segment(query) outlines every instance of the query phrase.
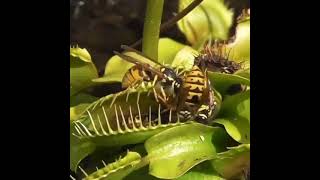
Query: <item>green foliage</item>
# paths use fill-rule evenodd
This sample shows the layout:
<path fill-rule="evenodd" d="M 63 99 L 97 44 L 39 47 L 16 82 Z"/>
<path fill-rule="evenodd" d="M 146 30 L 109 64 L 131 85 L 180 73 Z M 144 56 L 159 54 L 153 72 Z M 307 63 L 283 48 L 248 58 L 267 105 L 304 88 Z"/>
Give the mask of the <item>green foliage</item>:
<path fill-rule="evenodd" d="M 173 58 L 172 67 L 174 67 L 180 69 L 187 70 L 191 70 L 194 63 L 194 57 L 196 57 L 199 53 L 195 50 L 192 48 L 188 46 L 186 46 L 183 48 L 178 52 L 177 53 L 174 59 Z"/>
<path fill-rule="evenodd" d="M 218 154 L 216 159 L 210 161 L 215 170 L 223 177 L 227 179 L 233 178 L 240 174 L 244 171 L 248 169 L 250 164 L 250 144 L 244 144 L 234 147 L 230 147 L 229 150 Z"/>
<path fill-rule="evenodd" d="M 241 143 L 250 143 L 250 90 L 246 90 L 248 91 L 231 96 L 228 97 L 223 101 L 221 109 L 219 114 L 219 118 L 214 122 L 224 125 L 224 126 L 231 137 L 235 140 Z"/>
<path fill-rule="evenodd" d="M 100 82 L 104 83 L 121 82 L 124 75 L 134 64 L 128 62 L 120 58 L 120 57 L 116 55 L 112 57 L 108 60 L 108 61 L 105 68 L 104 76 L 100 78 L 94 79 L 93 78 L 93 82 Z M 136 53 L 132 52 L 127 52 L 123 54 L 129 55 L 133 57 L 137 57 Z"/>
<path fill-rule="evenodd" d="M 250 17 L 243 21 L 241 22 L 237 25 L 235 38 L 234 42 L 231 43 L 227 45 L 227 50 L 230 50 L 230 54 L 233 60 L 240 62 L 243 61 L 249 61 L 250 59 L 250 48 L 247 47 L 250 47 Z"/>
<path fill-rule="evenodd" d="M 196 44 L 210 37 L 216 39 L 227 39 L 228 37 L 229 29 L 232 24 L 233 12 L 227 8 L 222 0 L 204 0 L 200 5 L 187 15 L 180 21 L 178 22 L 178 26 L 180 30 L 184 33 L 186 37 L 191 44 Z M 189 5 L 193 0 L 179 0 L 179 11 L 181 11 Z"/>
<path fill-rule="evenodd" d="M 83 130 L 83 133 L 77 133 L 78 136 L 83 139 L 87 139 L 99 145 L 108 147 L 113 146 L 119 146 L 129 144 L 134 144 L 142 142 L 151 136 L 172 126 L 178 126 L 184 123 L 161 124 L 161 119 L 159 124 L 151 124 L 151 120 L 146 123 L 140 118 L 143 114 L 141 112 L 148 116 L 149 111 L 158 113 L 158 105 L 153 98 L 153 94 L 148 94 L 148 93 L 152 87 L 150 84 L 145 87 L 139 87 L 135 89 L 128 89 L 119 93 L 109 95 L 98 100 L 89 105 L 85 110 L 86 112 L 76 121 L 71 125 L 75 128 Z M 127 118 L 135 117 L 138 116 L 139 120 L 134 120 L 134 123 L 130 124 Z M 141 100 L 143 103 L 138 102 Z M 84 127 L 81 128 L 82 124 Z"/>
<path fill-rule="evenodd" d="M 156 61 L 167 66 L 178 69 L 180 73 L 191 69 L 194 63 L 194 57 L 200 54 L 199 50 L 207 40 L 214 40 L 218 39 L 231 40 L 221 46 L 227 53 L 230 49 L 230 59 L 241 63 L 242 68 L 233 74 L 225 74 L 217 72 L 208 72 L 208 78 L 213 89 L 217 107 L 214 113 L 216 119 L 208 125 L 199 124 L 192 121 L 186 122 L 171 122 L 168 117 L 160 115 L 158 102 L 154 99 L 153 84 L 145 82 L 113 94 L 107 94 L 102 97 L 96 97 L 85 90 L 99 83 L 107 83 L 121 82 L 125 73 L 134 65 L 115 55 L 108 60 L 103 77 L 98 78 L 97 71 L 89 53 L 84 49 L 78 47 L 70 48 L 70 75 L 71 79 L 70 102 L 70 169 L 78 173 L 83 170 L 86 179 L 133 179 L 177 179 L 182 180 L 201 179 L 228 179 L 241 177 L 243 172 L 250 167 L 250 16 L 246 15 L 236 22 L 232 22 L 233 12 L 227 8 L 223 0 L 205 0 L 194 10 L 181 20 L 178 24 L 179 29 L 184 33 L 191 46 L 186 45 L 168 38 L 159 39 L 160 25 L 162 13 L 163 0 L 152 1 L 148 0 L 146 18 L 144 26 L 142 51 Z M 78 164 L 83 164 L 83 159 L 89 160 L 93 156 L 100 158 L 106 158 L 108 163 L 102 167 L 94 164 L 92 166 L 97 166 L 97 170 L 81 169 Z M 232 86 L 239 84 L 247 88 L 232 95 L 228 95 L 228 89 Z M 232 40 L 228 36 L 230 28 L 233 23 L 237 23 L 236 33 Z M 179 0 L 179 11 L 190 4 L 191 0 Z M 124 54 L 129 55 L 143 61 L 143 57 L 133 52 L 124 52 Z M 120 158 L 113 161 L 116 156 Z"/>
<path fill-rule="evenodd" d="M 78 47 L 74 48 L 70 47 L 70 96 L 72 96 L 90 86 L 94 84 L 90 81 L 93 79 L 98 77 L 98 74 L 94 64 L 93 63 L 90 55 L 86 49 L 82 49 Z"/>
<path fill-rule="evenodd" d="M 146 12 L 144 24 L 143 39 L 142 48 L 142 52 L 152 59 L 158 59 L 158 45 L 160 29 L 164 0 L 147 0 Z"/>
<path fill-rule="evenodd" d="M 211 159 L 216 156 L 216 152 L 215 148 L 211 142 L 212 136 L 216 129 L 216 128 L 211 127 L 199 124 L 190 124 L 172 128 L 155 135 L 147 140 L 145 143 L 145 146 L 148 153 L 148 158 L 150 162 L 149 173 L 154 176 L 159 178 L 170 179 L 179 177 L 183 174 L 188 170 L 194 166 L 205 160 Z"/>
<path fill-rule="evenodd" d="M 138 165 L 142 161 L 141 158 L 140 154 L 135 152 L 128 152 L 126 156 L 114 162 L 109 164 L 102 168 L 96 171 L 85 178 L 83 179 L 86 180 L 104 180 L 109 179 L 116 180 L 120 180 L 122 179 L 133 171 Z"/>
<path fill-rule="evenodd" d="M 75 132 L 73 128 L 70 128 L 70 168 L 72 171 L 76 171 L 79 163 L 80 163 L 80 161 L 86 157 L 95 150 L 96 147 L 92 142 L 88 141 L 82 141 L 73 135 Z"/>
<path fill-rule="evenodd" d="M 96 97 L 86 93 L 79 93 L 75 95 L 70 97 L 70 105 L 71 107 L 84 103 L 90 103 L 96 101 L 98 99 L 100 99 Z"/>
<path fill-rule="evenodd" d="M 237 74 L 227 74 L 216 72 L 208 72 L 208 77 L 213 83 L 214 88 L 219 92 L 222 94 L 226 94 L 227 89 L 232 85 L 236 84 L 240 84 L 250 86 L 250 80 Z"/>
<path fill-rule="evenodd" d="M 112 57 L 108 60 L 108 61 L 105 68 L 105 72 L 103 77 L 94 79 L 91 81 L 98 83 L 105 83 L 122 82 L 123 77 L 125 74 L 134 64 L 133 64 L 122 59 L 118 56 L 116 55 Z M 159 40 L 158 59 L 153 59 L 160 63 L 166 65 L 170 65 L 171 67 L 174 60 L 177 53 L 186 46 L 171 39 L 167 38 L 162 38 Z M 133 52 L 125 52 L 124 54 L 135 58 L 140 60 L 145 58 Z"/>
<path fill-rule="evenodd" d="M 212 164 L 208 161 L 206 161 L 200 164 L 199 164 L 191 169 L 181 177 L 177 178 L 177 180 L 195 180 L 193 179 L 202 180 L 209 180 L 207 179 L 214 180 L 224 180 L 214 168 Z"/>
<path fill-rule="evenodd" d="M 159 54 L 158 61 L 162 64 L 167 65 L 171 65 L 176 55 L 181 49 L 185 47 L 185 45 L 175 41 L 169 38 L 160 38 L 159 41 L 158 56 Z M 169 47 L 171 48 L 168 48 Z"/>

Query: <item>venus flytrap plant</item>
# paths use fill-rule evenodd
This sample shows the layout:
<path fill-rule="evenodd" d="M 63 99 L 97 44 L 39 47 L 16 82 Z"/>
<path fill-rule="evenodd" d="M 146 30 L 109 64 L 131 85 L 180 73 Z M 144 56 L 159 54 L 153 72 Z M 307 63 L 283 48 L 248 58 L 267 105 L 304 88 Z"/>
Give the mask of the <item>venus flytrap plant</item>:
<path fill-rule="evenodd" d="M 228 43 L 223 44 L 222 48 L 234 50 L 236 62 L 244 60 L 247 66 L 233 74 L 226 74 L 215 72 L 209 72 L 209 80 L 215 92 L 215 100 L 219 103 L 214 114 L 219 118 L 209 125 L 205 125 L 193 122 L 181 122 L 176 114 L 171 112 L 166 114 L 162 112 L 162 108 L 154 98 L 154 83 L 144 83 L 117 93 L 97 98 L 83 98 L 86 100 L 74 101 L 70 109 L 71 117 L 70 139 L 74 142 L 70 144 L 71 152 L 70 167 L 74 172 L 82 159 L 94 153 L 100 153 L 96 149 L 101 148 L 107 151 L 128 151 L 126 156 L 110 163 L 101 162 L 96 171 L 88 171 L 80 166 L 78 173 L 82 174 L 83 179 L 112 179 L 178 179 L 182 180 L 191 179 L 227 179 L 241 176 L 241 171 L 249 167 L 250 153 L 250 90 L 244 90 L 231 96 L 227 94 L 227 89 L 234 84 L 241 84 L 246 86 L 250 89 L 250 56 L 248 56 L 249 49 L 250 15 L 245 15 L 238 21 L 239 25 L 234 40 Z M 159 39 L 160 26 L 163 4 L 163 0 L 152 1 L 148 0 L 143 37 L 143 52 L 159 62 L 173 68 L 177 68 L 181 72 L 190 70 L 194 62 L 194 57 L 201 53 L 191 47 L 166 38 Z M 224 6 L 223 1 L 217 0 L 212 3 L 208 0 L 204 0 L 200 7 L 180 22 L 186 25 L 179 27 L 185 34 L 190 43 L 195 46 L 202 43 L 210 37 L 225 39 L 231 24 L 230 19 L 234 14 Z M 78 91 L 73 91 L 73 98 L 82 93 L 84 89 L 97 83 L 104 83 L 121 82 L 125 72 L 134 65 L 125 61 L 114 55 L 107 63 L 104 77 L 99 78 L 91 73 L 80 81 Z M 77 72 L 87 73 L 87 69 L 92 69 L 91 63 L 86 61 L 88 57 L 85 52 L 82 57 L 81 51 L 75 56 L 73 50 L 70 56 L 85 59 L 85 69 Z M 190 28 L 190 22 L 198 26 L 194 29 Z M 71 84 L 78 84 L 74 82 L 78 77 L 72 78 Z M 155 11 L 151 11 L 156 5 L 160 7 Z M 200 38 L 194 38 L 195 33 Z M 134 56 L 134 52 L 124 52 L 129 53 Z M 199 17 L 198 21 L 193 17 Z M 206 31 L 200 30 L 206 27 Z"/>
<path fill-rule="evenodd" d="M 101 146 L 106 146 L 106 147 L 140 143 L 155 134 L 171 127 L 185 124 L 175 117 L 178 117 L 170 111 L 168 119 L 165 124 L 163 118 L 161 118 L 160 106 L 153 97 L 151 84 L 142 87 L 140 86 L 134 89 L 130 88 L 119 93 L 110 95 L 102 98 L 88 106 L 85 112 L 78 120 L 73 122 L 73 127 L 78 131 L 74 135 L 81 139 L 87 139 Z M 139 102 L 143 99 L 143 103 Z"/>
<path fill-rule="evenodd" d="M 197 47 L 210 37 L 214 39 L 220 39 L 224 40 L 228 38 L 229 28 L 231 27 L 232 23 L 233 12 L 227 8 L 222 0 L 204 0 L 201 4 L 190 13 L 183 18 L 182 21 L 179 21 L 178 24 L 179 29 L 184 33 L 189 42 Z M 179 11 L 182 11 L 186 6 L 192 2 L 192 0 L 179 0 Z"/>
<path fill-rule="evenodd" d="M 118 180 L 122 179 L 127 175 L 137 168 L 139 168 L 138 166 L 139 162 L 141 164 L 142 161 L 144 161 L 141 157 L 139 153 L 133 152 L 128 151 L 126 156 L 117 160 L 114 162 L 107 165 L 104 161 L 102 161 L 103 167 L 94 172 L 90 174 L 86 172 L 82 169 L 82 173 L 86 176 L 82 179 L 85 180 L 98 180 L 111 179 Z"/>
<path fill-rule="evenodd" d="M 70 77 L 71 81 L 70 88 L 70 96 L 72 96 L 83 90 L 88 87 L 94 85 L 91 81 L 91 79 L 99 77 L 98 76 L 98 74 L 94 64 L 93 63 L 90 55 L 86 49 L 84 49 L 77 47 L 70 47 Z"/>

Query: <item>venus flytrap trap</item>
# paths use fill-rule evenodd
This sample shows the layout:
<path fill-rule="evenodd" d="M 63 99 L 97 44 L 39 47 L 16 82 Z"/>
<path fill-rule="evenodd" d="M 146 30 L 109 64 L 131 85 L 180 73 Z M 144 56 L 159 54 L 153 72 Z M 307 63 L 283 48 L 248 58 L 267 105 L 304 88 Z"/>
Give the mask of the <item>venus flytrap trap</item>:
<path fill-rule="evenodd" d="M 87 88 L 88 87 L 93 85 L 93 84 L 90 79 L 97 78 L 98 76 L 97 70 L 91 59 L 91 57 L 87 50 L 76 46 L 77 47 L 70 47 L 70 77 L 71 81 L 70 88 L 70 96 L 76 95 L 79 92 Z"/>
<path fill-rule="evenodd" d="M 134 64 L 128 62 L 116 55 L 111 58 L 106 65 L 104 76 L 98 78 L 95 67 L 88 52 L 80 47 L 70 48 L 71 80 L 70 134 L 70 169 L 80 175 L 71 179 L 97 180 L 132 179 L 222 179 L 239 178 L 244 176 L 242 172 L 246 172 L 250 165 L 250 49 L 249 44 L 250 38 L 250 15 L 247 10 L 239 17 L 237 22 L 232 22 L 233 12 L 226 7 L 223 1 L 217 0 L 213 1 L 205 0 L 193 11 L 179 22 L 178 26 L 192 46 L 185 45 L 168 38 L 159 38 L 163 0 L 157 0 L 157 2 L 147 1 L 146 21 L 144 27 L 142 51 L 156 61 L 172 69 L 183 78 L 186 72 L 189 72 L 196 63 L 195 59 L 207 52 L 219 52 L 218 55 L 228 60 L 244 64 L 240 68 L 230 74 L 208 70 L 208 79 L 215 95 L 209 99 L 215 101 L 217 105 L 213 113 L 214 121 L 207 124 L 196 123 L 193 119 L 181 120 L 177 112 L 167 108 L 156 100 L 155 83 L 144 81 L 114 94 L 110 94 L 102 97 L 92 97 L 85 89 L 101 83 L 108 84 L 122 81 L 125 74 Z M 101 153 L 101 151 L 113 152 L 107 160 L 92 166 L 97 170 L 90 170 L 81 164 L 85 158 Z M 229 40 L 228 42 L 216 43 L 212 46 L 210 51 L 201 51 L 206 41 L 218 39 Z M 236 84 L 246 87 L 230 95 L 227 90 Z M 237 23 L 236 33 L 233 38 L 228 37 L 229 29 L 233 23 Z M 179 0 L 179 12 L 192 1 Z M 123 54 L 138 58 L 142 57 L 133 52 L 124 52 Z M 223 65 L 229 64 L 218 60 Z M 183 97 L 178 92 L 177 97 Z M 118 156 L 115 161 L 110 160 Z M 125 155 L 119 158 L 120 154 Z"/>
<path fill-rule="evenodd" d="M 139 153 L 133 152 L 128 151 L 126 156 L 122 158 L 120 158 L 114 162 L 107 165 L 104 161 L 101 162 L 104 166 L 96 171 L 90 174 L 89 174 L 82 169 L 82 173 L 83 173 L 85 177 L 84 176 L 83 180 L 94 180 L 113 179 L 118 180 L 122 179 L 129 174 L 139 166 L 137 165 L 143 161 Z"/>
<path fill-rule="evenodd" d="M 153 97 L 151 90 L 153 85 L 149 84 L 135 89 L 130 88 L 122 92 L 104 97 L 93 103 L 89 106 L 81 117 L 76 121 L 74 121 L 72 125 L 77 131 L 74 135 L 81 139 L 87 139 L 101 146 L 117 146 L 140 143 L 155 134 L 173 126 L 177 126 L 185 124 L 178 119 L 171 117 L 176 115 L 169 113 L 168 121 L 167 119 L 165 124 L 160 112 L 161 105 L 157 104 Z M 143 99 L 143 103 L 139 102 L 139 101 Z"/>
<path fill-rule="evenodd" d="M 228 38 L 228 33 L 232 23 L 233 12 L 227 8 L 222 0 L 204 0 L 201 4 L 190 13 L 183 18 L 178 24 L 179 29 L 183 32 L 188 40 L 192 45 L 196 45 L 205 40 L 210 36 L 215 39 L 222 39 L 224 40 Z M 191 0 L 179 0 L 179 11 L 181 11 L 193 1 Z"/>

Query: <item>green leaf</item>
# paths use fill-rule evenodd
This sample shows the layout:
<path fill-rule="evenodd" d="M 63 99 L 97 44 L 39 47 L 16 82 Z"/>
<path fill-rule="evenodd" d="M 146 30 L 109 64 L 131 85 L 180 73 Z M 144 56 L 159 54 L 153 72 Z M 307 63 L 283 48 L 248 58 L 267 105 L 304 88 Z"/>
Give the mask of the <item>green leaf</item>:
<path fill-rule="evenodd" d="M 220 93 L 215 89 L 213 88 L 214 95 L 213 98 L 216 103 L 216 106 L 213 112 L 212 117 L 215 117 L 213 118 L 217 117 L 218 113 L 219 114 L 222 102 L 222 97 Z M 209 122 L 210 124 L 212 123 L 210 122 Z"/>
<path fill-rule="evenodd" d="M 235 74 L 245 78 L 250 79 L 250 68 L 245 68 L 247 69 L 242 69 L 237 71 L 236 73 L 235 71 Z"/>
<path fill-rule="evenodd" d="M 83 179 L 86 180 L 94 180 L 92 179 L 99 180 L 108 180 L 106 179 L 115 180 L 121 180 L 137 168 L 139 168 L 139 164 L 143 161 L 139 153 L 129 151 L 126 156 L 114 162 L 109 164 L 98 170 L 92 173 L 88 176 Z"/>
<path fill-rule="evenodd" d="M 250 90 L 248 90 L 231 96 L 227 96 L 222 103 L 220 112 L 219 117 L 234 117 L 241 116 L 249 120 L 250 120 Z"/>
<path fill-rule="evenodd" d="M 78 47 L 74 48 L 70 47 L 70 96 L 74 95 L 84 89 L 92 85 L 91 79 L 97 78 L 98 77 L 98 73 L 96 68 L 92 61 L 91 62 L 91 57 L 89 53 L 88 53 L 86 49 L 82 49 Z"/>
<path fill-rule="evenodd" d="M 84 112 L 86 109 L 90 104 L 91 103 L 84 103 L 73 107 L 70 107 L 70 120 L 73 121 L 78 119 L 83 112 L 84 114 Z"/>
<path fill-rule="evenodd" d="M 94 79 L 93 82 L 101 83 L 105 83 L 122 82 L 122 80 L 125 74 L 134 64 L 124 60 L 118 56 L 116 55 L 109 59 L 106 65 L 105 70 L 104 76 L 100 78 Z M 136 53 L 132 52 L 126 52 L 123 54 L 134 57 L 138 57 L 138 55 Z"/>
<path fill-rule="evenodd" d="M 74 128 L 70 128 L 70 169 L 75 172 L 76 172 L 78 165 L 82 159 L 83 159 L 93 152 L 95 149 L 96 148 L 94 144 L 88 141 L 84 141 L 79 139 L 73 135 L 71 134 L 76 132 L 72 129 Z"/>
<path fill-rule="evenodd" d="M 92 63 L 91 57 L 87 50 L 84 48 L 79 48 L 78 46 L 76 47 L 70 47 L 70 55 L 76 59 L 74 60 L 78 60 L 90 63 Z"/>
<path fill-rule="evenodd" d="M 204 0 L 202 3 L 187 15 L 180 21 L 178 22 L 178 26 L 180 30 L 184 33 L 187 39 L 191 44 L 195 44 L 202 40 L 202 39 L 206 38 L 210 36 L 215 39 L 222 39 L 226 40 L 228 37 L 229 29 L 232 25 L 233 13 L 232 11 L 227 9 L 227 8 L 222 0 Z M 181 11 L 189 5 L 193 0 L 179 0 L 179 11 Z"/>
<path fill-rule="evenodd" d="M 216 171 L 212 165 L 209 161 L 204 161 L 206 162 L 203 162 L 194 167 L 185 174 L 177 179 L 178 180 L 216 180 L 224 180 Z"/>
<path fill-rule="evenodd" d="M 225 94 L 228 88 L 232 85 L 237 84 L 241 84 L 245 85 L 250 86 L 250 79 L 241 76 L 236 74 L 228 74 L 216 72 L 208 72 L 208 76 L 209 80 L 213 83 L 211 83 L 214 88 L 222 94 Z"/>
<path fill-rule="evenodd" d="M 212 143 L 211 143 L 213 135 L 218 128 L 211 127 L 196 123 L 171 128 L 153 136 L 145 142 L 145 147 L 148 153 L 148 158 L 150 162 L 149 173 L 155 177 L 169 179 L 176 178 L 182 175 L 194 166 L 206 160 L 213 159 L 216 155 L 216 150 Z"/>
<path fill-rule="evenodd" d="M 79 93 L 75 95 L 70 97 L 70 107 L 76 106 L 80 104 L 92 103 L 93 102 L 99 99 L 98 97 L 93 96 L 89 94 L 83 93 Z"/>
<path fill-rule="evenodd" d="M 172 67 L 185 70 L 186 71 L 191 70 L 194 64 L 194 59 L 199 53 L 195 50 L 192 48 L 188 46 L 186 46 L 180 50 L 176 55 L 172 63 Z"/>
<path fill-rule="evenodd" d="M 249 90 L 242 93 L 239 93 L 235 95 L 227 97 L 222 104 L 221 109 L 219 114 L 219 118 L 214 121 L 216 123 L 222 124 L 225 128 L 229 135 L 235 140 L 241 143 L 250 143 L 250 90 Z"/>
<path fill-rule="evenodd" d="M 223 118 L 225 119 L 220 118 L 215 120 L 215 122 L 223 125 L 230 136 L 235 140 L 241 143 L 250 143 L 250 126 L 249 122 L 245 119 L 240 117 L 232 119 Z"/>
<path fill-rule="evenodd" d="M 159 59 L 158 57 L 158 62 L 165 65 L 171 65 L 176 55 L 185 45 L 182 44 L 169 38 L 161 38 L 159 41 L 158 51 Z"/>
<path fill-rule="evenodd" d="M 154 119 L 150 120 L 149 117 L 149 110 L 151 110 L 151 114 L 156 115 L 156 117 L 152 117 L 160 119 L 158 115 L 158 111 L 159 105 L 156 101 L 152 92 L 153 87 L 150 82 L 149 84 L 143 87 L 142 85 L 134 89 L 130 88 L 115 94 L 111 94 L 105 97 L 103 97 L 91 104 L 86 108 L 86 112 L 81 115 L 80 118 L 73 122 L 72 126 L 78 130 L 78 136 L 84 139 L 88 139 L 98 145 L 108 147 L 122 146 L 124 145 L 141 143 L 150 137 L 158 133 L 175 126 L 179 126 L 186 123 L 182 122 L 161 123 L 164 119 L 158 121 L 158 123 L 155 123 Z M 130 120 L 133 119 L 134 123 Z"/>
<path fill-rule="evenodd" d="M 134 64 L 126 61 L 119 57 L 120 56 L 115 55 L 109 59 L 106 65 L 105 70 L 104 76 L 100 78 L 94 79 L 93 82 L 100 83 L 105 83 L 122 82 L 122 80 L 125 74 Z M 174 58 L 178 51 L 182 49 L 184 45 L 173 40 L 168 38 L 161 38 L 159 41 L 158 52 L 159 50 L 159 57 L 160 58 L 156 59 L 159 63 L 164 64 L 171 65 L 172 62 Z M 126 52 L 123 54 L 139 59 L 143 58 L 141 56 L 133 52 Z"/>
<path fill-rule="evenodd" d="M 149 167 L 147 166 L 144 167 L 139 169 L 135 171 L 134 171 L 124 178 L 124 180 L 159 180 L 159 178 L 157 178 L 149 174 Z"/>
<path fill-rule="evenodd" d="M 235 41 L 227 45 L 227 53 L 230 49 L 231 60 L 232 59 L 237 62 L 246 61 L 250 61 L 250 17 L 248 20 L 241 22 L 237 25 L 235 37 Z"/>
<path fill-rule="evenodd" d="M 229 150 L 225 152 L 219 153 L 218 154 L 216 158 L 210 161 L 216 171 L 225 178 L 227 179 L 234 178 L 237 176 L 241 175 L 242 171 L 246 170 L 250 165 L 250 144 L 243 144 L 238 146 L 229 148 Z"/>

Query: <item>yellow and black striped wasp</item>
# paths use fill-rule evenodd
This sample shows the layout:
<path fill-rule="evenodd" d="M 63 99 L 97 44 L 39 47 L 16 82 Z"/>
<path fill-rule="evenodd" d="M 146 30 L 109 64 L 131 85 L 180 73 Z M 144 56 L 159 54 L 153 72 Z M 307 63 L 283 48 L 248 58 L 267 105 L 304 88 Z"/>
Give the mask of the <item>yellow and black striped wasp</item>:
<path fill-rule="evenodd" d="M 195 64 L 191 70 L 179 75 L 174 69 L 165 66 L 155 61 L 138 51 L 122 44 L 122 49 L 134 52 L 142 57 L 138 59 L 115 51 L 114 53 L 123 59 L 136 65 L 130 68 L 123 78 L 122 84 L 123 88 L 131 87 L 142 82 L 153 82 L 154 87 L 154 94 L 156 99 L 160 99 L 162 103 L 169 109 L 177 112 L 180 119 L 185 120 L 190 119 L 194 119 L 199 122 L 206 123 L 208 119 L 210 119 L 213 111 L 216 106 L 213 96 L 213 91 L 211 87 L 210 82 L 207 77 L 207 72 L 205 68 L 200 68 Z"/>
<path fill-rule="evenodd" d="M 192 69 L 183 75 L 183 85 L 180 91 L 181 95 L 179 106 L 179 114 L 185 118 L 193 118 L 197 121 L 203 123 L 208 123 L 208 121 L 212 119 L 213 112 L 217 104 L 214 98 L 214 93 L 212 89 L 210 81 L 208 80 L 207 71 L 205 67 L 201 67 L 201 68 L 197 65 L 193 65 Z"/>
<path fill-rule="evenodd" d="M 141 57 L 139 59 L 114 51 L 114 53 L 123 59 L 136 65 L 130 68 L 124 76 L 122 82 L 122 87 L 125 88 L 132 87 L 143 82 L 152 82 L 155 88 L 153 89 L 156 100 L 158 101 L 160 100 L 163 104 L 169 108 L 175 109 L 177 101 L 177 95 L 182 84 L 182 79 L 178 75 L 176 71 L 169 67 L 167 67 L 153 60 L 142 53 L 126 45 L 122 45 L 121 48 L 127 51 L 134 52 Z"/>

